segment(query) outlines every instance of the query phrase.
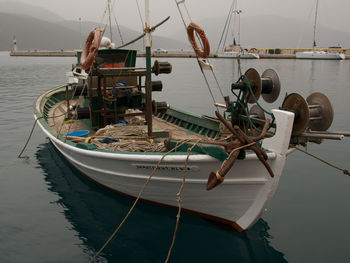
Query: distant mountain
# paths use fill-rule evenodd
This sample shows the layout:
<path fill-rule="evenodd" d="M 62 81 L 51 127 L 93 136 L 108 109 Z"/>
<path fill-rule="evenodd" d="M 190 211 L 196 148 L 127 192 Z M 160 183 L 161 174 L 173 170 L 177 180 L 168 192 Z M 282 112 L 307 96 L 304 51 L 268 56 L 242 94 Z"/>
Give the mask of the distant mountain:
<path fill-rule="evenodd" d="M 13 37 L 15 34 L 17 42 L 18 49 L 42 49 L 46 50 L 69 49 L 79 48 L 79 36 L 75 31 L 56 24 L 24 15 L 19 15 L 3 13 L 0 13 L 0 25 L 1 29 L 0 40 L 0 50 L 11 50 Z"/>
<path fill-rule="evenodd" d="M 47 50 L 68 49 L 78 49 L 84 42 L 91 29 L 99 25 L 95 22 L 82 22 L 80 27 L 79 21 L 66 21 L 61 17 L 43 8 L 8 0 L 0 0 L 0 50 L 11 51 L 13 37 L 16 36 L 18 48 L 23 50 L 30 49 L 43 49 Z M 243 16 L 241 20 L 241 46 L 249 48 L 283 48 L 312 47 L 313 24 L 307 23 L 297 20 L 289 19 L 277 16 L 261 16 L 249 17 Z M 186 34 L 181 24 L 170 23 L 174 21 L 169 21 L 153 33 L 153 48 L 164 48 L 170 50 L 191 49 Z M 316 41 L 319 47 L 339 46 L 350 47 L 350 34 L 332 29 L 321 24 L 318 28 Z M 227 15 L 220 17 L 208 18 L 201 21 L 196 21 L 205 31 L 209 39 L 212 51 L 216 51 L 225 21 Z M 113 40 L 117 46 L 122 43 L 121 37 L 125 43 L 133 39 L 143 32 L 130 29 L 126 26 L 120 25 L 120 33 L 116 26 L 113 27 Z M 141 40 L 129 47 L 136 49 L 142 49 L 143 41 Z M 226 43 L 233 43 L 232 35 L 229 34 Z M 105 34 L 109 37 L 109 27 Z"/>
<path fill-rule="evenodd" d="M 78 21 L 62 21 L 50 22 L 27 15 L 18 14 L 0 13 L 0 51 L 10 51 L 13 47 L 13 37 L 16 37 L 18 49 L 23 50 L 36 49 L 51 50 L 66 49 L 70 50 L 79 49 L 81 43 L 84 44 L 87 36 L 91 30 L 99 25 L 94 22 L 85 22 L 81 23 L 81 36 L 80 33 L 80 26 Z M 180 41 L 159 36 L 153 36 L 154 48 L 179 49 L 187 46 L 186 44 Z M 120 26 L 120 30 L 124 43 L 131 41 L 143 33 L 129 29 L 124 26 Z M 122 44 L 120 34 L 116 27 L 112 27 L 113 39 L 117 46 Z M 139 50 L 143 48 L 142 39 L 128 47 Z M 106 30 L 106 36 L 110 37 L 109 30 Z M 99 26 L 104 28 L 104 24 Z"/>
<path fill-rule="evenodd" d="M 55 22 L 59 21 L 64 20 L 63 18 L 52 12 L 44 8 L 42 8 L 38 6 L 31 5 L 16 1 L 8 1 L 10 0 L 2 1 L 0 0 L 0 12 L 3 13 L 15 14 L 24 15 L 29 15 L 38 19 L 39 19 L 51 22 Z"/>
<path fill-rule="evenodd" d="M 125 26 L 119 25 L 119 31 L 116 26 L 112 26 L 112 36 L 113 42 L 115 42 L 117 46 L 122 45 L 122 42 L 126 43 L 140 36 L 144 32 L 132 30 Z M 178 41 L 174 39 L 167 37 L 152 35 L 153 42 L 153 48 L 163 48 L 171 50 L 176 50 L 187 47 L 187 43 L 184 41 Z M 90 31 L 94 28 L 98 26 L 104 29 L 105 25 L 94 22 L 82 22 L 81 27 L 82 43 L 84 44 L 86 38 Z M 75 31 L 80 36 L 80 26 L 78 21 L 66 21 L 59 21 L 57 24 L 65 27 Z M 138 49 L 138 50 L 143 49 L 143 43 L 142 39 L 137 42 L 129 46 L 129 48 Z M 105 37 L 106 36 L 110 38 L 110 34 L 109 27 L 106 27 Z"/>

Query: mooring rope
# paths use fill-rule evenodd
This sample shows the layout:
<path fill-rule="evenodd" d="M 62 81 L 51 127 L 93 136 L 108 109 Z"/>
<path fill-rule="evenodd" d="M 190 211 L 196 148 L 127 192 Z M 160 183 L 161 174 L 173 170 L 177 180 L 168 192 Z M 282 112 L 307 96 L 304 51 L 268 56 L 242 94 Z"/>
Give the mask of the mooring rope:
<path fill-rule="evenodd" d="M 28 137 L 28 138 L 23 148 L 17 158 L 22 158 L 21 156 L 26 148 L 30 140 L 33 133 L 35 127 L 38 120 L 44 118 L 44 116 L 42 116 L 37 118 L 36 118 L 33 125 L 29 136 Z M 63 114 L 58 116 L 48 117 L 46 118 L 54 118 L 62 116 L 66 114 L 66 112 L 64 113 Z"/>
<path fill-rule="evenodd" d="M 188 162 L 191 152 L 195 147 L 201 140 L 197 140 L 193 145 L 193 146 L 186 151 L 188 152 L 187 157 L 185 162 L 184 173 L 182 183 L 177 194 L 178 212 L 176 218 L 176 223 L 175 227 L 171 244 L 169 248 L 167 257 L 165 261 L 165 263 L 167 263 L 170 257 L 173 247 L 175 243 L 177 231 L 178 229 L 182 206 L 181 208 L 181 196 L 184 186 L 186 178 Z"/>
<path fill-rule="evenodd" d="M 295 149 L 304 153 L 324 163 L 332 167 L 341 171 L 345 174 L 349 176 L 350 176 L 350 172 L 346 169 L 342 169 L 342 168 L 335 165 L 329 162 L 324 160 L 319 157 L 317 157 L 317 156 L 306 151 L 299 148 L 299 147 L 292 145 L 290 145 L 290 147 L 295 148 Z"/>
<path fill-rule="evenodd" d="M 158 162 L 157 164 L 142 187 L 135 200 L 133 204 L 126 215 L 122 221 L 116 229 L 103 245 L 100 249 L 89 262 L 90 263 L 94 262 L 95 260 L 101 253 L 104 249 L 111 241 L 115 236 L 124 224 L 136 205 L 144 191 L 146 187 L 157 170 L 160 164 L 166 156 L 188 142 L 189 141 L 185 140 L 184 141 L 164 154 Z"/>
<path fill-rule="evenodd" d="M 42 116 L 40 117 L 35 119 L 34 123 L 31 130 L 30 134 L 23 148 L 17 158 L 21 158 L 21 156 L 28 144 L 30 140 L 32 135 L 37 122 L 40 119 L 44 117 Z"/>

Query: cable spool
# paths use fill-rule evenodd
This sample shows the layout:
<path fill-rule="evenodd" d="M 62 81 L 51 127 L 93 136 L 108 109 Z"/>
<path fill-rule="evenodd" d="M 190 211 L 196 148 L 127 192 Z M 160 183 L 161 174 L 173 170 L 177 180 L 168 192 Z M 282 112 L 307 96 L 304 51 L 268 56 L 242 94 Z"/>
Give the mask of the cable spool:
<path fill-rule="evenodd" d="M 257 105 L 255 104 L 250 108 L 249 113 L 249 117 L 252 118 L 253 118 L 265 121 L 266 119 L 264 111 Z"/>
<path fill-rule="evenodd" d="M 318 131 L 326 131 L 331 125 L 333 121 L 334 114 L 333 107 L 328 97 L 322 93 L 318 92 L 315 92 L 308 96 L 306 100 L 309 106 L 310 116 L 309 127 L 311 130 Z"/>
<path fill-rule="evenodd" d="M 266 118 L 265 115 L 264 111 L 256 104 L 255 104 L 250 108 L 249 112 L 249 116 L 254 124 L 255 128 L 260 129 L 264 126 Z M 254 136 L 258 136 L 258 132 L 254 129 L 253 128 L 252 132 Z"/>
<path fill-rule="evenodd" d="M 323 131 L 327 130 L 330 126 L 333 120 L 333 108 L 327 96 L 319 92 L 315 92 L 310 95 L 306 100 L 300 95 L 296 93 L 289 94 L 283 101 L 282 108 L 295 113 L 294 121 L 293 126 L 292 135 L 298 135 L 305 131 L 308 127 L 313 130 L 318 131 Z"/>
<path fill-rule="evenodd" d="M 256 100 L 258 100 L 260 97 L 262 90 L 262 82 L 259 74 L 256 69 L 252 68 L 250 68 L 245 72 L 245 76 L 248 77 L 242 81 L 247 85 L 247 79 L 250 82 L 252 90 Z M 246 99 L 248 103 L 255 103 L 255 102 L 254 98 L 249 94 L 251 93 L 247 93 Z"/>
<path fill-rule="evenodd" d="M 271 103 L 275 101 L 278 97 L 280 93 L 280 89 L 281 87 L 279 78 L 277 73 L 273 69 L 269 69 L 265 70 L 261 76 L 261 78 L 259 74 L 254 68 L 249 68 L 245 73 L 246 78 L 244 78 L 242 82 L 237 83 L 233 83 L 231 86 L 232 89 L 237 89 L 244 90 L 248 84 L 247 82 L 249 82 L 251 86 L 254 95 L 257 101 L 261 95 L 266 102 Z M 249 103 L 255 103 L 254 99 L 248 92 L 246 96 L 246 101 Z"/>
<path fill-rule="evenodd" d="M 281 86 L 280 82 L 279 77 L 275 70 L 271 69 L 266 69 L 261 76 L 262 84 L 262 96 L 264 100 L 268 103 L 272 103 L 277 100 L 278 96 L 279 97 Z"/>

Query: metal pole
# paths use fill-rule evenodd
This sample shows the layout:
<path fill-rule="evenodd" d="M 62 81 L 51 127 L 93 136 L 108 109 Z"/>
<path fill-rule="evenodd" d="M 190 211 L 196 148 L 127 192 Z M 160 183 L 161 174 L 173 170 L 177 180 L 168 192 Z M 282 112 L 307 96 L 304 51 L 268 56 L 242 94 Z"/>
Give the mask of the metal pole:
<path fill-rule="evenodd" d="M 146 120 L 148 128 L 148 135 L 149 137 L 153 137 L 152 126 L 152 95 L 151 74 L 151 36 L 150 23 L 150 19 L 149 0 L 145 0 L 145 33 L 146 33 L 145 37 L 145 41 L 146 63 L 146 84 L 145 82 L 146 90 Z"/>
<path fill-rule="evenodd" d="M 316 26 L 317 22 L 318 8 L 318 0 L 317 0 L 316 4 L 315 17 L 314 25 L 313 40 L 313 50 L 316 46 Z"/>
<path fill-rule="evenodd" d="M 82 33 L 81 30 L 82 32 L 81 23 L 81 17 L 79 17 L 79 25 L 80 39 L 80 50 L 82 47 Z"/>

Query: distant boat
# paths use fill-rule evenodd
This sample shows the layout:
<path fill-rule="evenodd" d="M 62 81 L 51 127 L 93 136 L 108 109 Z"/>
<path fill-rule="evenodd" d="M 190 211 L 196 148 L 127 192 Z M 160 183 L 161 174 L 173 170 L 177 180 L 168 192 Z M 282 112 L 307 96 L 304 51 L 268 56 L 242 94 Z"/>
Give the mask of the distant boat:
<path fill-rule="evenodd" d="M 297 52 L 296 54 L 296 58 L 299 59 L 314 59 L 333 60 L 341 60 L 345 59 L 345 55 L 342 53 L 332 53 L 324 51 L 317 50 L 313 50 L 311 51 Z"/>
<path fill-rule="evenodd" d="M 252 50 L 247 50 L 240 47 L 242 46 L 238 45 L 234 45 L 226 45 L 222 53 L 218 53 L 218 57 L 223 58 L 237 58 L 239 57 L 243 59 L 258 59 L 260 58 L 259 55 Z"/>
<path fill-rule="evenodd" d="M 335 53 L 331 53 L 327 51 L 315 50 L 316 46 L 316 29 L 318 10 L 318 0 L 316 2 L 316 7 L 314 24 L 313 39 L 313 47 L 312 51 L 296 52 L 296 58 L 299 59 L 315 59 L 334 60 L 341 60 L 345 59 L 345 55 L 342 53 L 337 52 Z"/>
<path fill-rule="evenodd" d="M 224 58 L 231 58 L 254 59 L 258 59 L 260 58 L 258 54 L 253 50 L 248 50 L 241 47 L 240 42 L 240 13 L 243 11 L 237 9 L 237 0 L 233 0 L 223 31 L 221 37 L 219 45 L 217 52 L 217 57 Z M 226 39 L 230 26 L 230 23 L 232 19 L 232 14 L 237 15 L 238 15 L 238 44 L 236 41 L 235 37 L 233 37 L 233 43 L 231 44 L 227 44 L 223 46 L 222 50 L 220 50 L 221 43 L 226 41 L 222 41 L 224 35 Z"/>

